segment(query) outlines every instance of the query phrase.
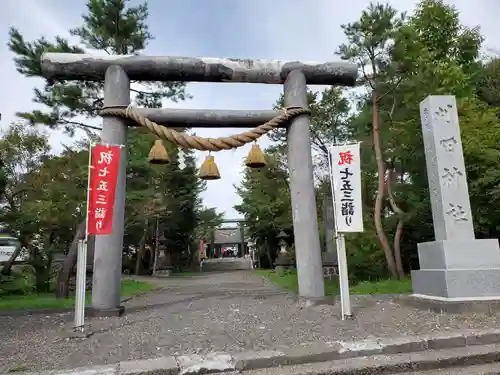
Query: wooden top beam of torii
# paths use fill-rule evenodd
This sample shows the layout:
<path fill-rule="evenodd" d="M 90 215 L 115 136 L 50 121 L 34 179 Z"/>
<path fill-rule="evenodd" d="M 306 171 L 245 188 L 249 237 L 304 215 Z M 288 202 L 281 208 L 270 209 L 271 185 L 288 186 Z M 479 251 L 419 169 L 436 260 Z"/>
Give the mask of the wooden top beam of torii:
<path fill-rule="evenodd" d="M 104 80 L 106 70 L 109 66 L 118 65 L 122 67 L 131 80 L 143 81 L 219 82 L 277 84 L 283 84 L 289 73 L 294 70 L 301 70 L 304 74 L 307 84 L 314 85 L 330 85 L 355 86 L 358 73 L 357 65 L 344 62 L 311 62 L 223 58 L 201 57 L 145 56 L 129 55 L 98 56 L 87 54 L 55 53 L 44 53 L 41 58 L 41 68 L 43 76 L 50 80 L 74 80 L 97 81 Z"/>

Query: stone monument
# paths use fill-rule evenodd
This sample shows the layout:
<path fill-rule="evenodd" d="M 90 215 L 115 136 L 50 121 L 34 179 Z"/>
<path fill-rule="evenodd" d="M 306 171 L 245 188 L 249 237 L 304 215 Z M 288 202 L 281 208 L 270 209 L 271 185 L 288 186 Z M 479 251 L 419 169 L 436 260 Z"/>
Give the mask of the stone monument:
<path fill-rule="evenodd" d="M 455 96 L 430 96 L 420 103 L 421 120 L 435 237 L 435 241 L 418 244 L 418 251 L 420 270 L 412 272 L 413 296 L 438 301 L 451 302 L 500 299 L 500 251 L 497 239 L 475 239 L 458 118 Z"/>

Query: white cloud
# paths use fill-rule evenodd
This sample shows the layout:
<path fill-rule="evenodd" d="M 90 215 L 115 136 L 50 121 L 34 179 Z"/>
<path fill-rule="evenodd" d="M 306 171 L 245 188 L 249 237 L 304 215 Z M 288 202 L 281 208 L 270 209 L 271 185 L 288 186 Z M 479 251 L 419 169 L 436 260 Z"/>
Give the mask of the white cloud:
<path fill-rule="evenodd" d="M 355 20 L 368 3 L 364 0 L 352 0 L 341 6 L 339 2 L 328 0 L 314 0 L 307 2 L 300 0 L 260 0 L 244 1 L 224 0 L 205 2 L 194 0 L 175 1 L 150 0 L 150 28 L 156 39 L 145 52 L 152 55 L 170 55 L 254 58 L 292 60 L 333 60 L 335 51 L 344 38 L 339 25 Z M 0 31 L 5 37 L 9 26 L 16 26 L 29 41 L 42 35 L 50 38 L 56 35 L 68 36 L 67 29 L 80 25 L 80 16 L 85 10 L 85 0 L 64 1 L 60 0 L 5 0 L 0 15 Z M 191 108 L 266 109 L 272 106 L 282 89 L 278 86 L 238 84 L 188 84 L 189 92 L 194 95 L 194 100 L 169 105 L 173 107 Z M 0 95 L 0 111 L 3 115 L 2 122 L 3 126 L 13 120 L 15 111 L 26 111 L 33 108 L 31 100 L 33 86 L 42 80 L 22 78 L 15 70 L 11 55 L 5 44 L 0 47 L 0 69 L 2 88 Z M 245 147 L 240 150 L 218 153 L 216 159 L 222 176 L 222 180 L 209 182 L 204 196 L 205 204 L 226 212 L 227 217 L 237 216 L 232 207 L 238 200 L 232 185 L 239 183 L 242 164 L 249 147 Z M 469 26 L 481 25 L 487 47 L 494 47 L 496 32 L 496 15 L 500 9 L 499 0 L 481 0 L 473 3 L 469 0 L 448 0 L 449 4 L 455 4 L 462 13 L 463 22 Z M 212 130 L 198 129 L 197 134 L 211 137 L 231 134 L 239 130 L 233 129 Z M 391 0 L 391 4 L 399 10 L 412 10 L 416 1 L 408 0 Z M 53 137 L 54 146 L 57 150 L 61 141 L 68 139 L 59 135 Z M 200 163 L 204 155 L 199 154 Z"/>

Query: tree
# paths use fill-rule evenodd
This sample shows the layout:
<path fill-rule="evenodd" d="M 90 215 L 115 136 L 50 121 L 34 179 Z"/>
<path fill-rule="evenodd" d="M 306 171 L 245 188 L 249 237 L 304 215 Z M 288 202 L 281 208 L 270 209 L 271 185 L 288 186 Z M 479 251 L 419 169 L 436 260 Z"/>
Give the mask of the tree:
<path fill-rule="evenodd" d="M 160 167 L 155 168 L 144 163 L 139 165 L 132 159 L 147 156 L 146 143 L 150 146 L 154 137 L 143 132 L 131 130 L 129 138 L 138 140 L 129 146 L 129 156 L 132 160 L 126 173 L 134 177 L 134 181 L 128 180 L 130 185 L 127 189 L 127 206 L 140 216 L 127 216 L 127 232 L 124 239 L 140 242 L 143 233 L 147 232 L 152 222 L 146 220 L 154 213 L 160 212 L 168 220 L 191 222 L 190 225 L 176 226 L 180 230 L 170 234 L 175 237 L 170 240 L 179 245 L 179 238 L 187 238 L 194 227 L 194 211 L 198 202 L 197 196 L 204 186 L 197 181 L 193 190 L 181 197 L 176 192 L 172 193 L 173 199 L 160 202 L 156 198 L 174 190 L 170 186 L 178 186 L 177 180 L 165 177 L 170 173 L 179 175 L 172 164 L 159 172 Z M 71 35 L 79 37 L 81 43 L 87 48 L 110 54 L 140 54 L 153 38 L 147 24 L 148 8 L 146 3 L 130 7 L 128 0 L 88 0 L 87 11 L 82 17 L 83 22 L 81 26 L 70 30 Z M 93 131 L 100 129 L 88 124 L 86 120 L 97 116 L 103 102 L 103 82 L 55 82 L 52 86 L 47 84 L 42 89 L 34 88 L 34 102 L 44 105 L 46 109 L 17 114 L 33 124 L 42 124 L 54 129 L 59 129 L 73 136 L 76 127 L 85 130 L 89 136 L 93 138 Z M 65 52 L 80 53 L 85 51 L 80 47 L 72 45 L 62 37 L 56 37 L 53 43 L 42 37 L 32 42 L 26 41 L 17 29 L 10 28 L 8 47 L 16 55 L 14 60 L 18 71 L 26 77 L 41 77 L 40 58 L 43 52 Z M 151 82 L 141 82 L 140 86 L 133 81 L 131 91 L 135 94 L 134 103 L 144 107 L 160 107 L 164 99 L 176 101 L 188 98 L 184 83 L 174 82 L 163 83 Z M 59 280 L 58 297 L 66 296 L 68 280 L 76 260 L 76 246 L 70 246 L 70 250 Z M 168 206 L 180 204 L 176 199 L 194 200 L 191 204 L 183 204 L 184 214 L 171 218 L 168 213 L 175 211 Z M 196 171 L 193 165 L 180 172 L 184 183 L 193 183 Z M 126 250 L 131 246 L 130 242 L 125 242 Z M 174 157 L 177 152 L 169 146 Z"/>
<path fill-rule="evenodd" d="M 195 239 L 203 239 L 207 240 L 211 235 L 214 229 L 221 225 L 223 222 L 223 214 L 217 212 L 215 208 L 210 208 L 204 207 L 197 210 L 196 214 L 197 218 L 197 224 L 195 234 Z"/>
<path fill-rule="evenodd" d="M 241 184 L 236 187 L 237 194 L 241 197 L 242 203 L 234 207 L 236 211 L 244 215 L 249 231 L 249 235 L 256 240 L 257 244 L 265 247 L 269 266 L 272 266 L 274 258 L 273 253 L 276 248 L 277 242 L 276 237 L 281 230 L 292 234 L 291 198 L 289 188 L 288 173 L 284 165 L 282 158 L 278 152 L 265 152 L 267 167 L 258 170 L 249 168 L 245 170 Z"/>
<path fill-rule="evenodd" d="M 3 160 L 0 160 L 0 201 L 4 200 L 3 199 L 4 192 L 7 184 L 7 176 Z"/>
<path fill-rule="evenodd" d="M 47 136 L 33 128 L 19 123 L 11 126 L 4 134 L 0 142 L 7 173 L 6 202 L 0 213 L 0 218 L 7 226 L 9 231 L 20 237 L 22 246 L 29 253 L 28 264 L 33 267 L 37 291 L 46 291 L 50 277 L 52 254 L 60 248 L 69 245 L 73 228 L 84 216 L 87 169 L 84 163 L 87 159 L 86 149 L 75 151 L 67 149 L 59 156 L 50 155 Z M 9 274 L 12 266 L 22 248 L 18 248 L 1 270 L 5 274 Z M 76 144 L 75 148 L 85 146 Z"/>
<path fill-rule="evenodd" d="M 395 36 L 395 42 L 391 52 L 392 66 L 398 67 L 397 76 L 399 84 L 381 103 L 381 107 L 385 108 L 383 116 L 387 125 L 388 136 L 386 157 L 388 161 L 387 187 L 392 189 L 389 204 L 393 205 L 392 199 L 399 199 L 404 207 L 405 215 L 400 215 L 406 222 L 410 242 L 416 227 L 420 227 L 420 237 L 432 235 L 428 186 L 420 125 L 419 103 L 428 95 L 452 94 L 457 96 L 459 111 L 463 101 L 473 99 L 479 66 L 477 61 L 482 38 L 477 29 L 461 26 L 458 12 L 452 7 L 446 6 L 442 1 L 424 0 L 419 3 L 414 14 L 399 29 Z M 464 142 L 468 135 L 463 131 Z M 436 28 L 437 23 L 442 27 Z"/>
<path fill-rule="evenodd" d="M 383 142 L 381 138 L 380 125 L 379 101 L 387 93 L 380 83 L 380 77 L 385 69 L 389 69 L 390 64 L 389 49 L 395 33 L 402 23 L 404 18 L 404 14 L 398 15 L 398 11 L 389 5 L 375 4 L 371 3 L 363 12 L 359 20 L 342 26 L 348 42 L 339 47 L 339 53 L 343 59 L 349 60 L 358 64 L 363 74 L 362 78 L 367 87 L 371 92 L 371 118 L 374 155 L 376 160 L 378 185 L 373 211 L 375 228 L 386 257 L 388 269 L 393 277 L 402 276 L 388 239 L 383 227 L 382 215 L 384 210 L 384 203 L 386 188 L 386 161 L 384 157 Z"/>
<path fill-rule="evenodd" d="M 480 99 L 486 103 L 491 106 L 500 107 L 500 57 L 495 57 L 483 64 L 481 72 L 479 79 L 478 88 L 478 95 Z"/>
<path fill-rule="evenodd" d="M 82 15 L 83 22 L 82 26 L 70 30 L 70 34 L 79 37 L 83 46 L 108 54 L 137 54 L 144 50 L 153 38 L 149 31 L 147 20 L 149 13 L 147 3 L 128 7 L 129 0 L 89 0 L 87 4 L 87 12 Z M 34 101 L 47 107 L 48 111 L 35 110 L 17 115 L 35 124 L 44 124 L 53 129 L 61 129 L 69 134 L 74 134 L 75 127 L 87 130 L 97 130 L 94 126 L 78 121 L 78 117 L 95 118 L 103 103 L 103 82 L 57 82 L 51 86 L 46 84 L 43 90 L 34 88 Z M 16 55 L 14 59 L 18 72 L 27 77 L 41 77 L 40 59 L 43 52 L 84 53 L 83 49 L 77 46 L 71 46 L 68 41 L 61 37 L 56 37 L 53 43 L 43 38 L 28 43 L 16 28 L 12 27 L 9 33 L 9 49 Z M 152 82 L 141 82 L 141 88 L 134 87 L 130 90 L 136 94 L 135 100 L 138 105 L 146 107 L 160 107 L 163 99 L 184 100 L 186 96 L 184 83 L 175 82 L 160 83 Z"/>
<path fill-rule="evenodd" d="M 38 170 L 48 156 L 50 149 L 48 138 L 46 135 L 20 122 L 18 123 L 13 123 L 6 131 L 1 134 L 0 143 L 0 158 L 3 162 L 3 167 L 5 179 L 4 197 L 5 204 L 0 207 L 0 221 L 7 225 L 7 230 L 13 233 L 21 238 L 21 242 L 26 245 L 28 241 L 29 229 L 32 217 L 28 217 L 24 215 L 23 206 L 27 200 L 28 192 L 33 189 L 26 180 L 26 176 Z M 9 270 L 9 266 L 5 265 L 3 270 Z"/>
<path fill-rule="evenodd" d="M 372 4 L 362 14 L 359 21 L 343 26 L 348 42 L 338 48 L 342 58 L 359 63 L 369 94 L 358 102 L 359 114 L 353 119 L 352 126 L 357 138 L 363 141 L 364 150 L 373 146 L 373 156 L 363 156 L 369 167 L 374 160 L 376 168 L 362 175 L 368 180 L 377 179 L 377 186 L 373 193 L 374 199 L 373 213 L 375 228 L 385 254 L 389 271 L 393 277 L 400 277 L 404 274 L 401 252 L 403 229 L 411 221 L 421 220 L 419 233 L 421 238 L 423 227 L 427 230 L 426 237 L 431 233 L 429 201 L 422 141 L 421 137 L 418 105 L 427 95 L 449 93 L 454 94 L 459 98 L 473 97 L 475 76 L 478 71 L 477 59 L 481 38 L 476 29 L 469 29 L 460 24 L 457 10 L 437 0 L 423 0 L 418 5 L 415 12 L 408 18 L 388 5 Z M 394 229 L 392 247 L 383 224 Z"/>
<path fill-rule="evenodd" d="M 313 156 L 315 156 L 315 172 L 321 175 L 326 171 L 328 156 L 328 149 L 333 144 L 347 142 L 352 140 L 352 135 L 348 126 L 350 104 L 344 90 L 339 87 L 330 87 L 320 92 L 316 92 L 309 90 L 307 91 L 309 109 L 311 110 L 310 123 L 311 141 Z M 273 146 L 283 154 L 286 147 L 286 132 L 283 128 L 272 132 L 268 137 L 277 143 Z M 276 104 L 274 109 L 284 108 L 284 97 L 282 94 Z"/>

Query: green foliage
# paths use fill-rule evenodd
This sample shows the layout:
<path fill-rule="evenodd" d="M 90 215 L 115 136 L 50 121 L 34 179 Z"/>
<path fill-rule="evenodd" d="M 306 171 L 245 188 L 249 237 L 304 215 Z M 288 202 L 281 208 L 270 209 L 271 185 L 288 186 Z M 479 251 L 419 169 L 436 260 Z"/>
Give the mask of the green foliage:
<path fill-rule="evenodd" d="M 490 106 L 500 107 L 500 58 L 496 57 L 487 62 L 483 64 L 479 77 L 477 92 L 480 100 L 485 102 Z"/>
<path fill-rule="evenodd" d="M 348 98 L 340 89 L 329 88 L 322 93 L 307 92 L 311 111 L 311 141 L 313 148 L 317 200 L 319 213 L 321 199 L 330 194 L 329 180 L 321 173 L 325 168 L 325 146 L 348 140 L 361 140 L 363 209 L 365 216 L 365 229 L 363 233 L 346 235 L 350 277 L 354 281 L 379 279 L 387 275 L 385 255 L 374 227 L 374 203 L 378 188 L 378 170 L 374 152 L 372 91 L 376 94 L 377 113 L 383 165 L 386 170 L 384 191 L 385 199 L 380 217 L 392 251 L 394 254 L 396 226 L 400 219 L 405 222 L 400 243 L 404 270 L 418 268 L 416 249 L 416 243 L 434 240 L 425 158 L 421 130 L 419 103 L 429 95 L 456 95 L 476 234 L 478 237 L 499 238 L 500 216 L 495 209 L 499 205 L 500 167 L 499 88 L 500 66 L 498 57 L 481 62 L 479 53 L 483 39 L 478 28 L 467 27 L 460 23 L 458 10 L 440 0 L 421 0 L 412 14 L 400 13 L 389 4 L 371 3 L 355 21 L 342 26 L 347 41 L 339 46 L 337 53 L 344 59 L 358 64 L 361 73 L 360 82 L 365 90 L 358 90 Z M 247 173 L 239 192 L 243 202 L 239 208 L 246 216 L 256 218 L 271 210 L 273 203 L 266 200 L 278 191 L 280 196 L 286 193 L 285 187 L 270 184 L 267 179 L 277 180 L 275 176 L 260 177 L 258 187 Z M 285 151 L 285 133 L 281 131 L 272 136 L 277 143 L 273 149 L 283 156 Z M 264 233 L 275 224 L 267 222 L 254 232 Z M 283 228 L 291 217 L 282 216 L 278 220 Z M 283 107 L 283 96 L 278 100 L 277 107 Z M 390 203 L 387 189 L 390 184 L 392 194 Z M 266 215 L 267 220 L 273 220 L 273 215 Z"/>
<path fill-rule="evenodd" d="M 103 104 L 103 82 L 56 81 L 34 90 L 33 102 L 42 105 L 41 109 L 17 114 L 24 122 L 14 125 L 0 138 L 0 160 L 4 160 L 6 177 L 5 196 L 7 204 L 0 208 L 0 220 L 6 224 L 9 230 L 19 236 L 24 246 L 29 248 L 31 264 L 35 267 L 40 289 L 49 276 L 52 252 L 69 250 L 77 226 L 85 216 L 86 191 L 88 172 L 88 144 L 100 141 L 93 131 L 100 129 L 86 122 L 96 117 Z M 172 260 L 177 261 L 191 243 L 198 221 L 198 214 L 201 207 L 200 194 L 206 186 L 198 179 L 193 152 L 187 152 L 185 169 L 179 170 L 177 159 L 178 150 L 171 145 L 167 145 L 172 163 L 166 166 L 151 166 L 146 159 L 155 137 L 142 129 L 131 128 L 128 135 L 128 147 L 127 186 L 124 249 L 129 258 L 138 258 L 138 248 L 154 249 L 154 229 L 157 218 L 167 241 L 166 246 L 174 255 Z M 40 58 L 43 52 L 60 52 L 81 53 L 85 52 L 80 46 L 108 54 L 140 54 L 153 38 L 148 25 L 148 3 L 131 4 L 130 0 L 89 0 L 80 25 L 70 30 L 70 34 L 79 38 L 79 47 L 60 37 L 50 41 L 43 37 L 30 42 L 14 27 L 10 28 L 8 46 L 13 55 L 17 70 L 26 77 L 41 77 Z M 144 107 L 161 107 L 163 100 L 181 101 L 189 98 L 184 83 L 131 82 L 131 90 L 134 94 L 134 104 Z M 88 139 L 75 142 L 58 155 L 52 155 L 47 137 L 29 125 L 42 125 L 74 136 L 76 129 L 85 130 Z M 145 251 L 140 256 L 145 257 Z"/>
<path fill-rule="evenodd" d="M 2 280 L 6 280 L 5 276 L 0 276 L 0 311 L 17 310 L 49 309 L 52 308 L 74 308 L 75 301 L 74 296 L 67 299 L 56 299 L 53 294 L 45 293 L 33 293 L 34 289 L 34 285 L 26 282 L 26 288 L 21 292 L 13 293 L 11 289 L 9 292 L 2 295 L 2 291 L 9 288 L 20 288 L 15 285 L 16 280 L 2 283 Z M 133 296 L 148 292 L 157 289 L 157 286 L 147 282 L 134 280 L 122 280 L 120 292 L 121 296 Z M 91 299 L 91 293 L 86 293 L 86 303 L 90 303 Z M 18 284 L 26 281 L 17 279 Z"/>
<path fill-rule="evenodd" d="M 240 186 L 236 187 L 237 192 L 243 201 L 240 205 L 234 206 L 237 211 L 243 214 L 249 226 L 250 236 L 259 240 L 263 240 L 266 238 L 275 238 L 281 229 L 288 233 L 292 230 L 291 219 L 290 193 L 288 183 L 288 174 L 278 153 L 273 153 L 265 152 L 265 158 L 268 165 L 262 169 L 246 169 Z"/>
<path fill-rule="evenodd" d="M 4 200 L 3 199 L 4 192 L 7 185 L 7 172 L 6 172 L 3 160 L 0 159 L 0 201 Z"/>
<path fill-rule="evenodd" d="M 128 6 L 130 0 L 89 0 L 87 4 L 87 12 L 82 16 L 83 24 L 79 27 L 69 30 L 71 34 L 80 38 L 81 43 L 88 47 L 109 54 L 136 54 L 141 52 L 153 38 L 147 24 L 148 8 L 146 3 L 135 6 Z M 78 117 L 95 118 L 103 104 L 103 82 L 70 82 L 56 82 L 51 86 L 47 84 L 43 89 L 34 88 L 34 102 L 44 105 L 48 110 L 37 110 L 17 114 L 33 124 L 44 124 L 53 129 L 61 129 L 72 136 L 76 128 L 88 131 L 96 128 L 78 120 Z M 42 52 L 58 52 L 81 53 L 85 52 L 80 47 L 71 45 L 65 38 L 56 37 L 54 43 L 42 38 L 29 43 L 16 28 L 12 27 L 9 33 L 8 47 L 15 56 L 14 60 L 18 72 L 28 77 L 41 77 L 40 59 Z M 141 82 L 141 89 L 132 87 L 132 91 L 137 94 L 135 100 L 138 105 L 148 107 L 160 107 L 163 99 L 182 100 L 188 97 L 183 83 L 173 82 L 163 83 Z"/>
<path fill-rule="evenodd" d="M 21 275 L 6 275 L 0 274 L 0 298 L 9 295 L 23 295 L 31 293 L 34 289 L 33 284 L 30 284 L 26 278 Z"/>
<path fill-rule="evenodd" d="M 356 283 L 351 280 L 350 291 L 352 295 L 388 294 L 408 294 L 412 292 L 411 280 L 408 278 L 400 280 L 390 280 L 384 279 L 367 281 Z M 298 292 L 297 270 L 289 269 L 281 276 L 275 270 L 257 270 L 256 272 L 261 276 L 265 277 L 278 286 L 286 290 Z M 340 295 L 340 290 L 337 280 L 333 280 L 325 279 L 325 295 Z"/>

